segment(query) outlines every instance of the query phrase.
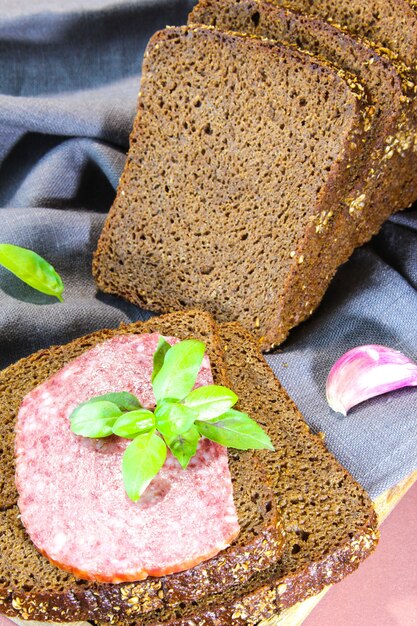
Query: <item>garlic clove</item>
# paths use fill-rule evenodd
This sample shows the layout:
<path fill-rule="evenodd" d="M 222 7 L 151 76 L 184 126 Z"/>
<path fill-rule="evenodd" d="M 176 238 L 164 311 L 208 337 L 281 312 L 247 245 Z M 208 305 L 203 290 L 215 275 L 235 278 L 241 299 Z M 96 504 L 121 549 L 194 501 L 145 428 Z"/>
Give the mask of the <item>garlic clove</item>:
<path fill-rule="evenodd" d="M 333 410 L 346 416 L 349 409 L 370 398 L 407 386 L 417 386 L 417 364 L 412 361 L 399 351 L 380 345 L 363 345 L 355 348 L 347 352 L 337 360 L 331 369 L 326 384 L 326 394 L 328 403 Z"/>

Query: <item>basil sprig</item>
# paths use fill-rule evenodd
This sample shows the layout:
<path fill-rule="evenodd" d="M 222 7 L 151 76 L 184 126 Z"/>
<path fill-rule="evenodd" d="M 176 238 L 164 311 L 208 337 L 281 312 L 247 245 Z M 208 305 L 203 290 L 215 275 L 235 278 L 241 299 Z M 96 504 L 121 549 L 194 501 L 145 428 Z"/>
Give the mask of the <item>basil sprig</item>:
<path fill-rule="evenodd" d="M 28 249 L 10 244 L 0 244 L 0 264 L 17 276 L 21 280 L 33 288 L 47 295 L 55 296 L 59 301 L 63 301 L 62 294 L 64 289 L 64 285 L 60 276 L 50 264 L 38 254 Z"/>
<path fill-rule="evenodd" d="M 196 340 L 184 340 L 172 346 L 161 336 L 153 360 L 153 370 L 151 379 L 156 405 L 153 411 L 143 408 L 135 396 L 127 392 L 116 392 L 97 396 L 79 405 L 70 415 L 71 429 L 75 434 L 86 437 L 99 438 L 114 435 L 133 440 L 126 449 L 122 461 L 122 474 L 127 495 L 136 502 L 165 463 L 168 448 L 184 469 L 196 453 L 199 440 L 203 436 L 224 446 L 245 450 L 250 449 L 274 449 L 270 439 L 258 424 L 246 414 L 232 408 L 238 400 L 237 394 L 226 387 L 212 384 L 193 389 L 203 361 L 205 344 Z"/>

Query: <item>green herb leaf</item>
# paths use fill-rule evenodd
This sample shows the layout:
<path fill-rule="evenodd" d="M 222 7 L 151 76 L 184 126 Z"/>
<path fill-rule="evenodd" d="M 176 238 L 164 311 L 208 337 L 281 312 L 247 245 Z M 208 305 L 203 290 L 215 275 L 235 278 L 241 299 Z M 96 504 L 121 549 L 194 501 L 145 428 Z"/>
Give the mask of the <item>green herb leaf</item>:
<path fill-rule="evenodd" d="M 72 432 L 88 437 L 105 437 L 112 434 L 133 440 L 126 449 L 122 461 L 122 471 L 126 492 L 133 501 L 137 501 L 164 464 L 168 447 L 184 469 L 196 453 L 201 435 L 224 446 L 245 450 L 250 449 L 265 449 L 274 450 L 271 440 L 258 424 L 247 415 L 231 408 L 238 400 L 237 395 L 230 389 L 217 385 L 207 385 L 193 390 L 204 356 L 205 344 L 196 340 L 185 340 L 172 346 L 160 336 L 153 361 L 152 384 L 157 405 L 153 412 L 142 407 L 138 399 L 128 392 L 116 392 L 94 397 L 78 406 L 70 416 Z"/>
<path fill-rule="evenodd" d="M 142 406 L 137 398 L 132 394 L 128 392 L 113 392 L 93 397 L 81 405 L 80 406 L 90 403 L 105 401 L 111 402 L 117 406 L 122 412 L 128 411 L 132 411 L 137 409 L 142 408 Z"/>
<path fill-rule="evenodd" d="M 170 440 L 176 436 L 185 432 L 190 429 L 194 422 L 198 417 L 197 412 L 190 408 L 186 407 L 179 403 L 168 400 L 158 404 L 155 410 L 156 424 L 157 429 L 164 437 Z"/>
<path fill-rule="evenodd" d="M 155 429 L 155 419 L 154 415 L 151 411 L 144 409 L 137 409 L 123 414 L 118 418 L 113 426 L 112 432 L 116 435 L 121 437 L 134 439 L 138 434 L 143 434 Z"/>
<path fill-rule="evenodd" d="M 99 438 L 106 437 L 112 434 L 112 429 L 115 422 L 121 414 L 120 409 L 113 403 L 106 401 L 96 401 L 94 402 L 86 402 L 76 408 L 70 415 L 71 427 L 72 432 L 78 435 L 91 438 Z"/>
<path fill-rule="evenodd" d="M 131 500 L 136 501 L 138 500 L 154 477 L 158 474 L 165 461 L 167 452 L 166 444 L 154 431 L 143 435 L 140 435 L 133 440 L 126 449 L 122 461 L 122 470 L 124 483 L 127 494 Z"/>
<path fill-rule="evenodd" d="M 209 421 L 196 421 L 195 424 L 201 435 L 224 446 L 243 450 L 252 449 L 264 449 L 275 450 L 269 437 L 257 423 L 246 414 L 231 409 L 219 417 Z"/>
<path fill-rule="evenodd" d="M 196 340 L 185 340 L 173 346 L 166 352 L 164 362 L 161 368 L 153 381 L 153 390 L 157 402 L 164 398 L 168 398 L 183 399 L 192 390 L 202 363 L 205 349 L 204 343 Z"/>
<path fill-rule="evenodd" d="M 165 358 L 166 354 L 171 347 L 171 345 L 163 338 L 165 337 L 160 336 L 158 341 L 157 348 L 154 354 L 153 359 L 153 371 L 151 377 L 151 381 L 153 384 L 154 379 L 161 369 L 163 365 Z"/>
<path fill-rule="evenodd" d="M 214 385 L 206 385 L 198 388 L 194 390 L 184 399 L 183 404 L 197 411 L 199 420 L 206 420 L 218 417 L 224 413 L 229 409 L 237 402 L 238 398 L 236 394 L 226 387 Z"/>
<path fill-rule="evenodd" d="M 33 288 L 45 294 L 57 297 L 59 301 L 63 301 L 62 295 L 64 286 L 61 278 L 52 266 L 44 259 L 36 253 L 25 248 L 10 244 L 0 244 L 0 264 L 17 276 L 21 280 Z"/>
<path fill-rule="evenodd" d="M 187 467 L 191 459 L 196 453 L 199 439 L 201 438 L 197 428 L 193 425 L 189 430 L 181 434 L 177 435 L 172 439 L 167 441 L 167 444 L 173 455 L 176 457 L 183 469 Z"/>

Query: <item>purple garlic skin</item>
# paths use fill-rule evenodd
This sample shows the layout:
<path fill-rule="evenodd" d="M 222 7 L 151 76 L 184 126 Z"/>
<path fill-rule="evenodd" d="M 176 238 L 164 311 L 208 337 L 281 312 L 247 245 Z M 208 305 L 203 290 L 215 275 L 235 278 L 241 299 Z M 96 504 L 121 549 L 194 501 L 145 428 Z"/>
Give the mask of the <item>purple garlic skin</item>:
<path fill-rule="evenodd" d="M 333 410 L 346 416 L 349 409 L 366 400 L 397 389 L 409 386 L 417 386 L 417 364 L 412 361 L 399 351 L 380 345 L 363 345 L 350 350 L 337 360 L 330 371 L 326 384 L 326 394 L 328 403 Z"/>

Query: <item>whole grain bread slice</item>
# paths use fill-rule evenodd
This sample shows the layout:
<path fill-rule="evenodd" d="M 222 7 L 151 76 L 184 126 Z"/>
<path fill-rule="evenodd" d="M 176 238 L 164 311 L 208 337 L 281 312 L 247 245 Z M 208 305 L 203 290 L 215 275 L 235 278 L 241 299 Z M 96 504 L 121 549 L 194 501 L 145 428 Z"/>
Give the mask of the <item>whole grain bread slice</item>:
<path fill-rule="evenodd" d="M 368 43 L 311 14 L 303 14 L 280 6 L 280 2 L 259 0 L 200 0 L 189 16 L 189 23 L 202 23 L 223 30 L 234 30 L 296 46 L 319 57 L 324 58 L 356 76 L 367 89 L 375 112 L 369 119 L 359 173 L 350 182 L 350 188 L 346 188 L 345 201 L 349 208 L 346 223 L 346 236 L 351 236 L 358 246 L 368 240 L 392 213 L 405 208 L 417 198 L 417 156 L 414 149 L 416 130 L 416 120 L 410 101 L 415 99 L 409 84 L 409 72 L 404 75 L 404 68 Z M 318 227 L 326 230 L 326 223 Z"/>
<path fill-rule="evenodd" d="M 407 0 L 377 0 L 365 3 L 335 2 L 324 0 L 309 2 L 302 0 L 268 0 L 274 5 L 292 9 L 327 21 L 338 29 L 348 34 L 352 34 L 360 43 L 375 51 L 380 57 L 393 66 L 401 81 L 403 93 L 401 99 L 403 106 L 403 113 L 396 132 L 387 136 L 385 150 L 382 159 L 386 168 L 395 175 L 390 181 L 392 197 L 397 197 L 404 208 L 412 204 L 417 198 L 417 178 L 415 174 L 417 167 L 417 98 L 417 65 L 416 61 L 417 23 L 417 14 L 412 10 L 412 2 Z M 360 204 L 353 207 L 356 211 L 362 208 Z M 388 217 L 389 209 L 385 208 L 384 215 Z M 396 179 L 395 171 L 401 173 Z M 379 181 L 384 185 L 386 180 Z"/>
<path fill-rule="evenodd" d="M 330 22 L 344 26 L 353 34 L 366 38 L 398 54 L 400 58 L 412 68 L 416 68 L 417 50 L 417 18 L 412 9 L 413 0 L 352 0 L 274 0 L 274 3 L 302 12 L 313 14 Z"/>
<path fill-rule="evenodd" d="M 193 601 L 215 591 L 219 592 L 265 568 L 278 559 L 282 551 L 283 531 L 265 468 L 258 452 L 252 451 L 243 452 L 231 451 L 229 463 L 233 483 L 234 495 L 241 532 L 231 546 L 212 559 L 185 572 L 159 578 L 151 578 L 137 583 L 117 584 L 102 584 L 83 581 L 57 568 L 37 552 L 20 522 L 14 478 L 13 437 L 14 420 L 23 397 L 34 387 L 44 381 L 69 361 L 95 345 L 118 334 L 156 332 L 181 338 L 193 337 L 205 342 L 212 366 L 215 383 L 228 385 L 222 349 L 213 321 L 208 314 L 196 311 L 171 314 L 111 330 L 103 330 L 60 346 L 41 351 L 12 365 L 0 374 L 0 433 L 3 444 L 1 460 L 3 487 L 0 498 L 0 612 L 7 615 L 42 621 L 102 620 L 111 621 L 117 616 L 127 618 L 182 601 Z"/>
<path fill-rule="evenodd" d="M 301 601 L 319 592 L 327 585 L 337 582 L 356 569 L 375 547 L 378 539 L 377 518 L 369 497 L 363 489 L 327 450 L 321 436 L 312 434 L 300 413 L 267 364 L 259 350 L 255 338 L 237 323 L 219 325 L 229 377 L 240 398 L 241 407 L 260 422 L 273 440 L 276 450 L 274 454 L 265 456 L 265 462 L 274 481 L 273 487 L 276 500 L 282 512 L 286 537 L 286 543 L 282 559 L 271 568 L 253 576 L 247 583 L 230 589 L 221 594 L 215 594 L 203 601 L 174 609 L 166 608 L 143 617 L 142 626 L 165 624 L 172 626 L 242 626 L 248 624 L 258 624 L 260 620 L 270 618 Z M 123 621 L 119 626 L 133 626 L 133 622 Z"/>
<path fill-rule="evenodd" d="M 351 255 L 355 244 L 346 233 L 347 208 L 343 203 L 346 184 L 360 169 L 365 120 L 370 114 L 366 91 L 355 76 L 295 49 L 266 40 L 202 27 L 187 27 L 163 30 L 152 38 L 145 55 L 138 112 L 131 137 L 130 148 L 118 192 L 98 244 L 92 269 L 99 287 L 150 309 L 166 311 L 195 306 L 208 310 L 220 321 L 238 320 L 257 333 L 264 349 L 284 340 L 290 328 L 306 318 L 317 305 L 337 267 Z"/>

